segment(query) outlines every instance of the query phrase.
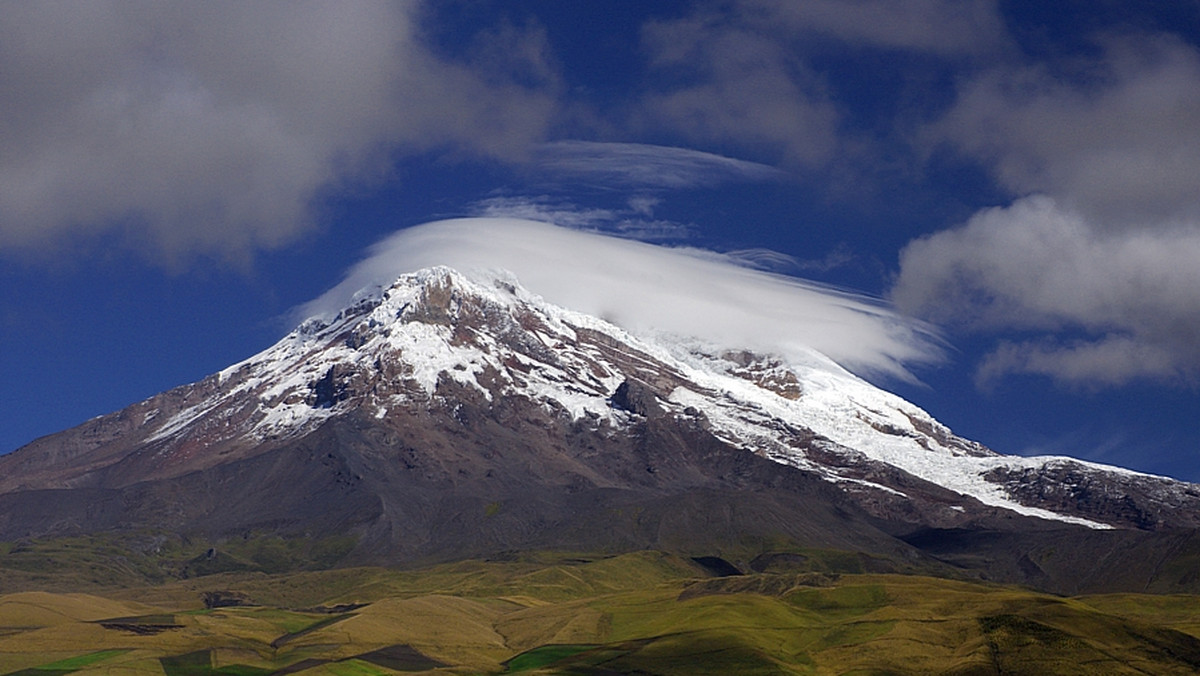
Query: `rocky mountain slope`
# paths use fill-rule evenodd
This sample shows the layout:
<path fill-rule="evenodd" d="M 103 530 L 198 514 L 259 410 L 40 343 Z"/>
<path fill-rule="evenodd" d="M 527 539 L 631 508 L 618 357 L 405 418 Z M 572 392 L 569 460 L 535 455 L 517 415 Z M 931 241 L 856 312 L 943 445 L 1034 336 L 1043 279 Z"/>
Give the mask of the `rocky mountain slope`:
<path fill-rule="evenodd" d="M 770 542 L 865 552 L 892 560 L 985 569 L 1003 578 L 1056 581 L 1070 566 L 1062 553 L 1038 563 L 1029 557 L 1066 533 L 1082 542 L 1073 557 L 1150 538 L 1166 557 L 1189 542 L 1200 515 L 1200 487 L 1066 458 L 1005 457 L 955 435 L 922 410 L 865 382 L 817 353 L 789 361 L 676 336 L 634 336 L 600 319 L 549 305 L 503 273 L 461 274 L 445 267 L 403 276 L 388 288 L 366 290 L 336 316 L 310 319 L 274 346 L 219 373 L 33 443 L 0 459 L 0 538 L 149 527 L 221 537 L 261 532 L 301 536 L 351 532 L 359 538 L 358 560 L 409 561 L 485 554 L 520 547 L 636 548 L 650 546 L 701 552 L 763 549 Z M 980 545 L 964 535 L 982 533 L 1012 540 L 983 563 L 969 561 Z M 1140 563 L 1113 562 L 1122 572 Z"/>

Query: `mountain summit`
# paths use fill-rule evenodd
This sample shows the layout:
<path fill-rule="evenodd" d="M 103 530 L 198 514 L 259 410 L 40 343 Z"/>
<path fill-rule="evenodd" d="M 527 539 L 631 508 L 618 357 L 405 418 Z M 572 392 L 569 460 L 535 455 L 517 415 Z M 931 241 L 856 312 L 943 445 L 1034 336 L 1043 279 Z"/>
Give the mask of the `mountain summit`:
<path fill-rule="evenodd" d="M 389 286 L 361 291 L 349 306 L 328 317 L 310 319 L 269 349 L 216 374 L 30 444 L 0 459 L 0 538 L 162 528 L 216 539 L 255 533 L 308 537 L 331 533 L 352 534 L 358 543 L 349 560 L 402 562 L 482 555 L 528 547 L 625 549 L 647 547 L 765 555 L 770 542 L 862 552 L 888 560 L 964 566 L 980 533 L 989 533 L 987 574 L 1059 587 L 1070 557 L 1034 562 L 1028 555 L 1056 538 L 1078 541 L 1080 557 L 1096 547 L 1131 547 L 1189 537 L 1200 519 L 1200 489 L 1190 484 L 1064 458 L 1004 456 L 955 435 L 923 410 L 860 379 L 815 351 L 787 359 L 674 335 L 632 335 L 607 321 L 547 304 L 504 272 L 465 274 L 440 266 L 402 276 Z M 1116 556 L 1107 580 L 1125 580 L 1130 562 Z"/>

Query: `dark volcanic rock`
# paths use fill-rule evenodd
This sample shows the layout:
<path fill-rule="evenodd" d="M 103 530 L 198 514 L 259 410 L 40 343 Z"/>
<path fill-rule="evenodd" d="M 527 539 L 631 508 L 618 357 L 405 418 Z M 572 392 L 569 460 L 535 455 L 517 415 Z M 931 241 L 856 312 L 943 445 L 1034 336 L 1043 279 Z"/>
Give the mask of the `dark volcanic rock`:
<path fill-rule="evenodd" d="M 1100 471 L 1069 460 L 1060 460 L 1035 468 L 997 468 L 984 475 L 987 480 L 1005 486 L 1012 496 L 1024 504 L 1045 506 L 1061 513 L 1100 519 L 1107 523 L 1129 528 L 1148 530 L 1167 528 L 1200 528 L 1200 512 L 1194 507 L 1200 498 L 1200 486 L 1147 475 Z"/>
<path fill-rule="evenodd" d="M 648 385 L 636 380 L 623 380 L 611 397 L 612 404 L 618 408 L 640 416 L 649 417 L 657 417 L 663 414 L 664 410 L 658 401 L 658 397 Z"/>

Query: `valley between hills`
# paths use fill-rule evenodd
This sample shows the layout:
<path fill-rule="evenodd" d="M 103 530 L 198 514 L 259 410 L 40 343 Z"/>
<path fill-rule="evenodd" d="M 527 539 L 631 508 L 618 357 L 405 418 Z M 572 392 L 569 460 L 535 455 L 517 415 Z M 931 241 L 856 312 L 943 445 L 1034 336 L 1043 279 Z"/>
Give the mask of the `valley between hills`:
<path fill-rule="evenodd" d="M 193 561 L 179 561 L 175 579 L 150 579 L 165 570 L 119 556 L 112 543 L 81 539 L 5 545 L 0 567 L 0 674 L 151 674 L 167 676 L 301 674 L 358 675 L 413 674 L 1193 674 L 1200 669 L 1200 597 L 1189 595 L 1105 594 L 1068 597 L 987 582 L 885 572 L 893 563 L 849 552 L 800 550 L 739 564 L 717 557 L 685 557 L 657 551 L 604 554 L 529 552 L 401 570 L 375 567 L 265 573 L 272 565 L 282 566 L 285 543 L 267 538 L 230 544 L 231 552 L 203 549 Z"/>

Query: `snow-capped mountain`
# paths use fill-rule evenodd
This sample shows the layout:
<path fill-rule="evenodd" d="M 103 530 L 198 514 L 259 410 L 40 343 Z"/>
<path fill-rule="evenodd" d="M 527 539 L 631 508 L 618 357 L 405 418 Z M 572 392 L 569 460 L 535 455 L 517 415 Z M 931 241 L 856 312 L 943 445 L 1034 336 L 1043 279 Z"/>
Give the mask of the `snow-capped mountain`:
<path fill-rule="evenodd" d="M 657 504 L 654 541 L 689 500 L 704 492 L 741 516 L 703 514 L 731 531 L 775 527 L 813 533 L 818 544 L 880 549 L 888 533 L 995 525 L 1013 520 L 1089 530 L 1196 527 L 1200 492 L 1195 485 L 1065 458 L 1004 456 L 957 436 L 921 409 L 862 380 L 816 352 L 787 360 L 672 335 L 633 335 L 605 321 L 548 304 L 503 272 L 462 274 L 447 268 L 431 268 L 401 277 L 388 287 L 365 290 L 337 315 L 309 319 L 274 346 L 197 383 L 186 385 L 28 446 L 0 460 L 0 531 L 10 534 L 116 528 L 149 521 L 174 528 L 206 528 L 215 533 L 281 523 L 312 530 L 314 520 L 362 530 L 369 539 L 415 554 L 456 532 L 492 544 L 538 542 L 564 531 L 590 542 L 598 532 L 618 527 L 596 523 L 599 514 L 626 513 L 623 506 Z M 90 495 L 94 504 L 82 515 L 60 507 L 24 518 L 22 496 Z M 647 524 L 637 519 L 614 539 L 635 543 Z M 847 534 L 829 520 L 850 514 L 860 530 Z"/>

